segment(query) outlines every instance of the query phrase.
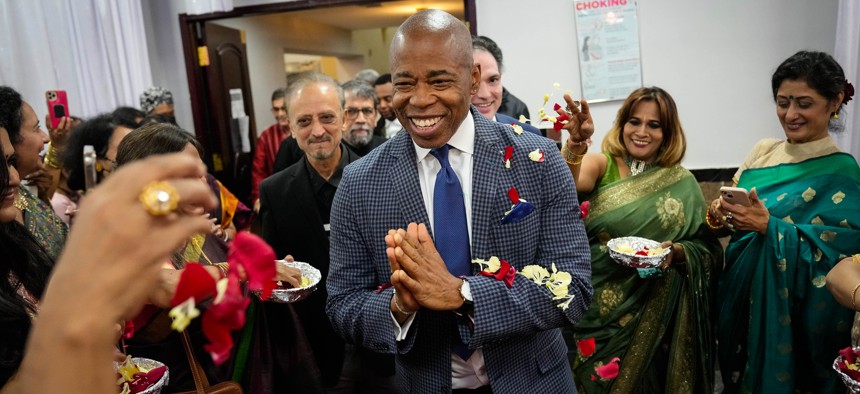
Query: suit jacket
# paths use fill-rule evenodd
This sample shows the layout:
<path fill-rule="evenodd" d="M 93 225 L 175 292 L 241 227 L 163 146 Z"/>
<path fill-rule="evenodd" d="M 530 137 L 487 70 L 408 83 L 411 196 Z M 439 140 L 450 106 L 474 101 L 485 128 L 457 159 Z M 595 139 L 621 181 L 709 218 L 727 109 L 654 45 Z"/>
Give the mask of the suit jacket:
<path fill-rule="evenodd" d="M 536 127 L 526 123 L 520 122 L 518 120 L 506 115 L 497 112 L 496 117 L 496 121 L 500 123 L 509 124 L 515 123 L 521 126 L 524 131 L 530 132 L 539 136 L 544 136 L 540 129 L 536 128 Z"/>
<path fill-rule="evenodd" d="M 326 277 L 329 270 L 329 237 L 317 206 L 310 180 L 307 158 L 303 156 L 299 161 L 285 170 L 277 173 L 263 181 L 260 188 L 262 231 L 262 238 L 275 250 L 276 256 L 281 257 L 290 254 L 298 261 L 306 262 L 319 269 L 323 278 L 314 293 L 308 298 L 292 305 L 300 319 L 320 371 L 324 385 L 330 386 L 336 382 L 340 374 L 344 357 L 344 341 L 333 331 L 325 312 L 325 303 L 327 295 Z M 276 320 L 285 316 L 274 316 L 277 312 L 269 309 L 276 309 L 284 305 L 266 305 L 269 320 Z M 347 164 L 356 161 L 360 157 L 341 144 L 343 151 L 347 156 Z M 381 376 L 386 376 L 385 362 L 383 358 L 377 370 Z M 387 376 L 393 373 L 393 361 L 389 356 Z M 272 321 L 276 326 L 286 326 L 285 322 Z"/>
<path fill-rule="evenodd" d="M 373 135 L 371 139 L 368 144 L 362 147 L 355 147 L 351 145 L 347 142 L 343 141 L 344 145 L 350 150 L 357 154 L 360 158 L 364 156 L 377 147 L 381 145 L 388 140 L 383 137 Z"/>
<path fill-rule="evenodd" d="M 498 111 L 498 112 L 518 119 L 520 115 L 530 118 L 530 115 L 527 106 L 522 101 L 512 94 L 505 88 L 503 86 L 502 102 Z"/>
<path fill-rule="evenodd" d="M 301 160 L 305 155 L 304 151 L 300 148 L 295 138 L 286 138 L 281 143 L 278 149 L 273 166 L 273 174 L 286 169 Z"/>
<path fill-rule="evenodd" d="M 400 133 L 359 161 L 346 168 L 332 208 L 331 265 L 329 274 L 327 311 L 335 330 L 349 340 L 379 351 L 396 352 L 398 388 L 407 392 L 428 393 L 450 392 L 451 388 L 451 342 L 457 335 L 472 348 L 482 347 L 493 393 L 556 393 L 575 392 L 560 327 L 573 324 L 580 318 L 591 301 L 590 252 L 576 197 L 572 176 L 552 141 L 527 133 L 516 135 L 511 126 L 489 121 L 472 106 L 476 131 L 473 167 L 471 257 L 487 259 L 493 255 L 506 260 L 519 269 L 529 264 L 552 265 L 573 275 L 569 291 L 575 298 L 567 310 L 560 309 L 547 289 L 519 275 L 510 289 L 494 278 L 475 276 L 468 277 L 474 302 L 474 329 L 470 328 L 453 313 L 424 310 L 418 312 L 405 340 L 397 343 L 389 307 L 393 289 L 376 292 L 378 286 L 389 281 L 391 270 L 386 255 L 384 237 L 389 229 L 404 228 L 410 222 L 429 223 L 419 184 L 415 151 L 409 133 Z M 517 188 L 521 197 L 535 205 L 535 211 L 518 222 L 503 225 L 500 220 L 512 205 L 507 193 L 512 186 Z M 545 152 L 545 162 L 530 161 L 527 153 L 539 148 Z M 510 169 L 504 167 L 505 146 L 515 146 Z"/>

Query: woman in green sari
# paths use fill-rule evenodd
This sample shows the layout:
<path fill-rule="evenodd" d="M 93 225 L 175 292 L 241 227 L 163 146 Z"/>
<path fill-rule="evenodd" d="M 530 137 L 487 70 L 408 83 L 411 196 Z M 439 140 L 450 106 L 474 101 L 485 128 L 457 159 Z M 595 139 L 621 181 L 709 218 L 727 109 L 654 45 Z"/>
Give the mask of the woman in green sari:
<path fill-rule="evenodd" d="M 651 87 L 634 90 L 619 110 L 614 126 L 602 143 L 602 153 L 585 153 L 593 128 L 587 103 L 583 100 L 581 109 L 566 95 L 570 120 L 566 126 L 571 135 L 561 151 L 575 178 L 577 190 L 591 205 L 585 224 L 591 247 L 594 299 L 589 309 L 572 331 L 569 342 L 588 343 L 594 341 L 594 351 L 570 343 L 570 359 L 576 383 L 586 393 L 611 392 L 663 392 L 684 393 L 713 392 L 714 343 L 711 320 L 711 301 L 712 283 L 722 262 L 722 248 L 704 224 L 705 199 L 694 176 L 679 164 L 685 154 L 685 139 L 673 99 L 663 89 Z M 637 236 L 660 241 L 672 250 L 659 270 L 639 270 L 618 264 L 610 258 L 606 244 L 611 238 Z M 617 363 L 620 368 L 617 374 L 605 369 Z"/>
<path fill-rule="evenodd" d="M 828 128 L 852 92 L 838 63 L 826 53 L 802 51 L 785 60 L 772 75 L 772 92 L 777 105 L 776 112 L 785 132 L 786 140 L 766 139 L 756 145 L 736 174 L 736 185 L 750 190 L 750 207 L 732 204 L 721 199 L 713 200 L 707 217 L 712 227 L 735 229 L 726 252 L 727 267 L 719 288 L 719 359 L 726 392 L 761 392 L 776 393 L 845 391 L 831 367 L 838 350 L 848 345 L 853 312 L 839 305 L 825 287 L 825 277 L 838 261 L 860 251 L 860 171 L 853 156 L 840 151 L 828 134 Z"/>

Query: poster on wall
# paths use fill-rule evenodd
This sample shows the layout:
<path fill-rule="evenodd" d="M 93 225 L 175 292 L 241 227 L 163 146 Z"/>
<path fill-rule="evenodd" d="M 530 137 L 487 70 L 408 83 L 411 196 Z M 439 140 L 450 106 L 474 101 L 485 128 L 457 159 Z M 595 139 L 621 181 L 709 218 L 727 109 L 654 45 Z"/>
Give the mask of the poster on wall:
<path fill-rule="evenodd" d="M 576 0 L 574 4 L 576 25 L 582 94 L 589 102 L 599 102 L 624 99 L 634 90 L 642 86 L 642 80 L 637 5 L 634 0 Z"/>

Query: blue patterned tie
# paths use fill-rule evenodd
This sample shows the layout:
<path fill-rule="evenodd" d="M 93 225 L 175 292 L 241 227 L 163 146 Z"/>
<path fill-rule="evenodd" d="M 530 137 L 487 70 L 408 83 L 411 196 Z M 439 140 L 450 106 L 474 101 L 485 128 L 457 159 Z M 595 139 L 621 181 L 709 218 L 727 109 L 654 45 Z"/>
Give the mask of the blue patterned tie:
<path fill-rule="evenodd" d="M 450 273 L 455 276 L 467 276 L 471 274 L 471 258 L 463 190 L 456 174 L 448 161 L 449 144 L 440 148 L 431 150 L 431 154 L 439 161 L 441 168 L 436 177 L 433 199 L 434 219 L 433 232 L 435 236 L 435 245 L 440 255 L 445 262 Z M 468 360 L 472 352 L 468 347 L 459 340 L 457 335 L 453 345 L 455 353 L 464 360 Z"/>

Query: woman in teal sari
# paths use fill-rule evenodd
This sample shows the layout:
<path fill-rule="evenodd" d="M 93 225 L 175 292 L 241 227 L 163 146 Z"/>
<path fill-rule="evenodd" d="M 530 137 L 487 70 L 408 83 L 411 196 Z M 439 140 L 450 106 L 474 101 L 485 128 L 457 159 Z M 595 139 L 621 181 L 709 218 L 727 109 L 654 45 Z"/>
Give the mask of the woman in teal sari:
<path fill-rule="evenodd" d="M 736 185 L 750 190 L 750 207 L 732 204 L 720 199 L 712 201 L 708 215 L 709 223 L 716 229 L 724 227 L 735 230 L 726 252 L 727 267 L 719 288 L 719 359 L 726 392 L 761 392 L 776 393 L 845 391 L 831 366 L 839 350 L 849 344 L 853 312 L 839 305 L 825 287 L 825 276 L 838 261 L 860 251 L 860 169 L 851 155 L 840 152 L 828 134 L 828 127 L 846 101 L 848 85 L 841 67 L 826 53 L 801 51 L 786 60 L 777 69 L 772 78 L 772 88 L 778 116 L 786 135 L 786 141 L 768 139 L 758 143 L 736 174 Z"/>
<path fill-rule="evenodd" d="M 711 301 L 712 283 L 722 262 L 722 248 L 704 223 L 705 200 L 694 176 L 679 164 L 685 154 L 685 139 L 672 98 L 663 89 L 651 87 L 634 90 L 619 110 L 615 124 L 602 143 L 602 153 L 585 153 L 593 128 L 587 103 L 583 100 L 581 109 L 566 95 L 571 120 L 566 126 L 571 135 L 561 151 L 575 178 L 577 190 L 591 206 L 585 224 L 591 247 L 594 296 L 593 303 L 569 336 L 570 359 L 576 384 L 584 392 L 651 392 L 696 393 L 713 391 L 714 344 L 711 320 Z M 660 241 L 673 250 L 658 270 L 639 270 L 617 264 L 609 256 L 606 244 L 611 238 L 637 236 Z M 573 344 L 591 343 L 593 339 L 594 351 Z M 620 366 L 616 377 L 611 364 Z"/>

